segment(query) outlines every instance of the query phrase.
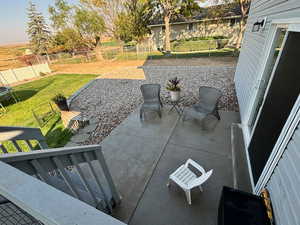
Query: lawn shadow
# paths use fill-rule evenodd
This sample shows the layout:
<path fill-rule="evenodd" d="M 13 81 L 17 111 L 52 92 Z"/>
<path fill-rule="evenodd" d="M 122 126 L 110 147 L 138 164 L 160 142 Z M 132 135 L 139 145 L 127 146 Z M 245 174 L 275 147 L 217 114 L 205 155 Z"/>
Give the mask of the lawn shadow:
<path fill-rule="evenodd" d="M 34 90 L 23 90 L 21 91 L 13 91 L 13 93 L 1 98 L 0 99 L 1 104 L 6 107 L 10 105 L 12 105 L 16 103 L 14 97 L 16 98 L 18 103 L 26 100 L 30 98 L 36 94 L 38 92 Z M 13 98 L 13 96 L 11 95 L 15 95 L 14 96 Z"/>
<path fill-rule="evenodd" d="M 65 143 L 66 145 L 72 136 L 73 135 L 71 131 L 63 126 L 60 116 L 56 117 L 51 124 L 47 124 L 43 129 L 43 130 L 47 129 L 46 134 L 43 135 L 47 138 L 46 139 L 47 143 L 50 148 L 64 147 Z"/>
<path fill-rule="evenodd" d="M 25 101 L 28 99 L 29 99 L 35 95 L 39 92 L 47 87 L 52 83 L 55 81 L 53 80 L 51 80 L 44 85 L 40 87 L 36 88 L 32 88 L 28 87 L 29 88 L 19 90 L 14 88 L 13 87 L 12 94 L 12 95 L 8 95 L 4 97 L 0 98 L 0 102 L 1 102 L 3 106 L 8 107 L 6 106 L 12 105 L 16 103 L 14 98 L 12 97 L 13 94 L 16 99 L 17 99 L 18 103 L 21 102 Z"/>

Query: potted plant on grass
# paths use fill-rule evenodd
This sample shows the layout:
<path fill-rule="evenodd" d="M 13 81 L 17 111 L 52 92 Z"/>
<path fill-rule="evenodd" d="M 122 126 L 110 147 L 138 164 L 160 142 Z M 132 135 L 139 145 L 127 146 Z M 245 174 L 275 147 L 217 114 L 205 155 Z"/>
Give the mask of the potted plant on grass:
<path fill-rule="evenodd" d="M 177 77 L 174 78 L 169 80 L 167 84 L 166 89 L 170 92 L 171 100 L 172 101 L 178 101 L 180 98 L 180 93 L 181 89 L 179 85 L 180 81 Z"/>
<path fill-rule="evenodd" d="M 60 110 L 65 111 L 69 111 L 69 106 L 68 108 L 67 100 L 65 96 L 61 94 L 56 94 L 52 99 L 53 102 L 57 105 Z"/>

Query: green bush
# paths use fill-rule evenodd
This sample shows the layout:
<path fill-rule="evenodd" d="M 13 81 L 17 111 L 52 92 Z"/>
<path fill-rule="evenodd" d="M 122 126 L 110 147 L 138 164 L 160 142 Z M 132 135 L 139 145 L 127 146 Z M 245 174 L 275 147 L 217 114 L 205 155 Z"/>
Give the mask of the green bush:
<path fill-rule="evenodd" d="M 217 36 L 213 37 L 196 37 L 187 39 L 183 39 L 174 41 L 171 42 L 171 47 L 172 51 L 176 52 L 180 52 L 199 51 L 215 49 L 220 49 L 225 47 L 228 42 L 228 39 L 224 39 L 224 37 L 222 36 Z"/>
<path fill-rule="evenodd" d="M 222 36 L 211 36 L 207 37 L 194 37 L 182 39 L 177 40 L 173 40 L 170 42 L 182 42 L 191 41 L 206 40 L 211 40 L 224 39 L 228 39 L 228 37 Z"/>

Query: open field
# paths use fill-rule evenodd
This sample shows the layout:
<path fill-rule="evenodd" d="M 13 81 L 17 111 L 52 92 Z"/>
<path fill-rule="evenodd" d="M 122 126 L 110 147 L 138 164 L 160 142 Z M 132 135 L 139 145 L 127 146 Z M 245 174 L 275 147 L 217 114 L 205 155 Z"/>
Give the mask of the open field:
<path fill-rule="evenodd" d="M 0 71 L 9 69 L 16 68 L 20 67 L 25 66 L 23 63 L 15 59 L 19 56 L 23 55 L 27 46 L 27 44 L 15 44 L 13 45 L 6 45 L 0 46 Z"/>
<path fill-rule="evenodd" d="M 220 66 L 224 65 L 235 66 L 237 59 L 236 57 L 226 56 L 218 56 L 216 57 L 212 56 L 210 57 L 191 57 L 183 58 L 179 57 L 177 58 L 173 57 L 153 58 L 149 57 L 148 59 L 140 60 L 118 61 L 120 60 L 108 61 L 102 61 L 86 63 L 74 64 L 52 64 L 51 67 L 52 71 L 58 73 L 65 73 L 88 74 L 103 74 L 114 73 L 114 74 L 118 71 L 122 77 L 122 70 L 127 73 L 128 68 L 131 68 L 143 66 Z"/>
<path fill-rule="evenodd" d="M 72 64 L 53 64 L 51 65 L 51 69 L 53 72 L 64 73 L 88 74 L 100 74 L 110 72 L 112 72 L 118 69 L 126 67 L 136 67 L 141 66 L 144 64 L 145 60 L 120 61 L 108 61 L 104 61 L 92 62 L 88 63 Z"/>
<path fill-rule="evenodd" d="M 57 93 L 61 93 L 68 97 L 71 95 L 85 84 L 96 77 L 95 75 L 62 74 L 57 74 L 57 75 L 44 78 L 14 87 L 14 90 L 17 96 L 21 100 L 17 103 L 12 102 L 14 101 L 4 102 L 7 112 L 4 114 L 0 115 L 0 126 L 16 126 L 35 127 L 39 127 L 37 121 L 33 118 L 32 110 L 36 110 L 36 113 L 44 113 L 46 105 L 38 106 L 50 102 L 52 97 Z M 64 128 L 59 116 L 58 114 L 53 117 L 50 120 L 46 125 L 42 127 L 42 133 L 46 136 L 47 142 L 50 147 L 59 147 L 65 145 L 71 136 L 68 130 Z"/>

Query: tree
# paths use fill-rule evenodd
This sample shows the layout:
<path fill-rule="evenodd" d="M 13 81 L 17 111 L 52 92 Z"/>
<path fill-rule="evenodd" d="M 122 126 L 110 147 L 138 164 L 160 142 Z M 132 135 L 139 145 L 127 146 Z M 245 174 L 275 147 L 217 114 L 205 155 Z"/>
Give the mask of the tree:
<path fill-rule="evenodd" d="M 237 38 L 235 41 L 235 46 L 236 48 L 240 48 L 243 37 L 244 32 L 246 28 L 246 24 L 247 16 L 249 12 L 251 1 L 252 0 L 214 0 L 215 3 L 221 3 L 224 4 L 217 9 L 220 11 L 216 13 L 221 14 L 223 14 L 221 13 L 228 9 L 228 7 L 237 6 L 239 7 L 241 15 L 241 19 L 239 25 L 239 33 Z"/>
<path fill-rule="evenodd" d="M 172 51 L 171 50 L 170 37 L 171 32 L 170 29 L 170 22 L 172 18 L 178 16 L 182 16 L 186 17 L 190 16 L 196 11 L 200 9 L 199 5 L 197 4 L 196 0 L 149 0 L 151 5 L 153 18 L 157 15 L 160 15 L 163 19 L 165 26 L 165 50 L 168 52 Z"/>
<path fill-rule="evenodd" d="M 86 43 L 91 43 L 94 45 L 95 49 L 96 57 L 98 60 L 102 60 L 103 58 L 100 44 L 101 38 L 101 36 L 105 30 L 105 24 L 103 19 L 101 15 L 94 11 L 89 10 L 82 8 L 77 8 L 76 11 L 74 18 L 74 24 L 77 29 L 82 36 L 87 40 L 91 40 Z"/>
<path fill-rule="evenodd" d="M 125 11 L 119 14 L 115 22 L 115 31 L 114 35 L 119 39 L 128 42 L 133 40 L 139 42 L 144 39 L 145 36 L 150 32 L 147 26 L 148 26 L 150 22 L 149 5 L 146 0 L 129 0 L 125 5 Z"/>
<path fill-rule="evenodd" d="M 94 46 L 98 46 L 100 44 L 101 36 L 105 30 L 105 24 L 103 19 L 102 16 L 97 13 L 97 12 L 86 9 L 77 6 L 74 18 L 74 25 L 82 36 L 86 39 L 89 40 L 94 40 L 93 44 Z"/>
<path fill-rule="evenodd" d="M 91 10 L 92 10 L 103 16 L 104 20 L 105 20 L 106 32 L 109 36 L 114 34 L 116 29 L 115 22 L 120 14 L 125 11 L 125 3 L 129 0 L 80 0 L 80 1 L 83 5 Z"/>
<path fill-rule="evenodd" d="M 236 46 L 238 48 L 242 47 L 241 46 L 241 44 L 243 37 L 244 32 L 246 28 L 246 18 L 248 14 L 250 6 L 250 4 L 251 0 L 234 0 L 237 1 L 240 7 L 241 13 L 241 19 L 239 33 Z"/>
<path fill-rule="evenodd" d="M 95 8 L 103 4 L 101 0 L 87 0 L 83 1 L 84 5 L 82 4 L 78 6 L 69 6 L 65 0 L 55 0 L 55 5 L 48 8 L 52 22 L 52 27 L 59 32 L 55 35 L 56 41 L 54 42 L 58 43 L 58 40 L 64 40 L 65 45 L 66 45 L 64 49 L 68 49 L 73 51 L 76 49 L 75 45 L 79 46 L 76 48 L 82 48 L 84 42 L 86 47 L 90 49 L 95 48 L 97 58 L 102 60 L 102 56 L 100 46 L 101 35 L 105 32 L 105 23 L 103 18 L 100 13 L 87 6 L 89 1 L 89 4 L 95 4 Z M 71 38 L 68 41 L 65 37 Z M 59 45 L 55 44 L 57 46 L 63 46 Z"/>
<path fill-rule="evenodd" d="M 56 33 L 53 38 L 52 45 L 52 49 L 55 51 L 64 51 L 72 53 L 77 49 L 81 49 L 86 48 L 88 47 L 83 39 L 77 30 L 72 28 L 66 28 Z"/>
<path fill-rule="evenodd" d="M 50 36 L 50 32 L 46 23 L 45 22 L 44 18 L 41 13 L 37 12 L 36 5 L 31 2 L 29 2 L 28 15 L 29 20 L 28 24 L 27 33 L 29 37 L 30 43 L 32 47 L 33 52 L 37 54 L 47 53 L 47 49 L 49 44 Z"/>
<path fill-rule="evenodd" d="M 63 29 L 69 26 L 70 26 L 70 18 L 72 18 L 72 7 L 64 0 L 55 0 L 54 6 L 49 6 L 48 11 L 50 15 L 50 20 L 52 21 L 52 25 L 54 29 L 58 30 Z"/>

